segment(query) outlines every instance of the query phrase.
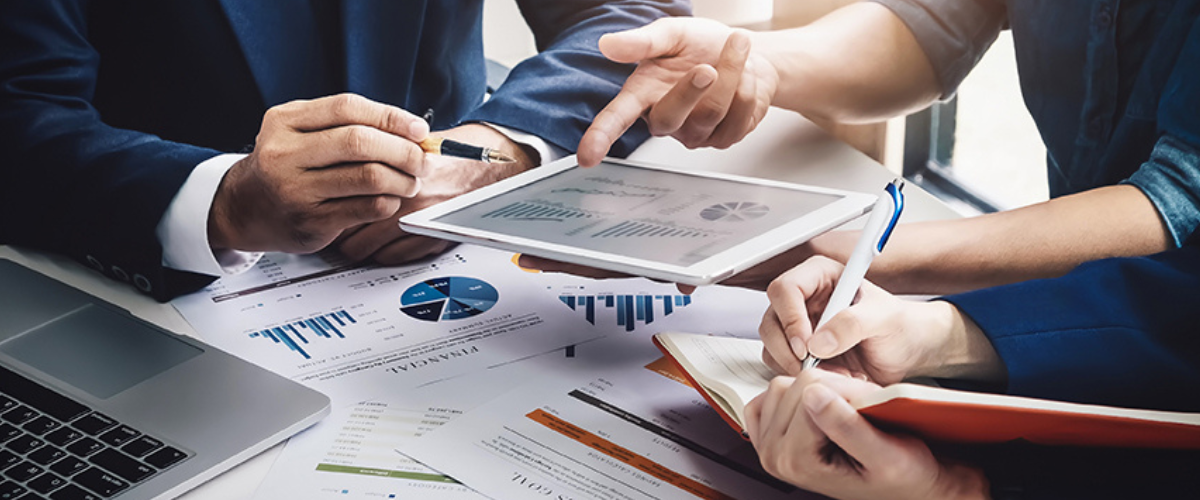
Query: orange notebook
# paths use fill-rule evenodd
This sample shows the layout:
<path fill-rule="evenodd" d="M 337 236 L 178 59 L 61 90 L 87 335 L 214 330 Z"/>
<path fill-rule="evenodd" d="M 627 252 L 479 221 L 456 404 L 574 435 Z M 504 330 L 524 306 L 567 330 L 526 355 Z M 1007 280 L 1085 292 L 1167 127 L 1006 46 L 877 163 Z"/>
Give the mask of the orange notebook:
<path fill-rule="evenodd" d="M 901 430 L 933 440 L 966 443 L 1001 443 L 1020 439 L 1038 444 L 1146 448 L 1200 449 L 1200 414 L 1131 409 L 953 390 L 900 382 L 850 403 L 877 426 Z M 762 343 L 756 340 L 668 332 L 655 335 L 654 342 L 732 428 L 745 436 L 743 410 L 749 401 L 764 391 L 775 374 L 761 361 Z"/>

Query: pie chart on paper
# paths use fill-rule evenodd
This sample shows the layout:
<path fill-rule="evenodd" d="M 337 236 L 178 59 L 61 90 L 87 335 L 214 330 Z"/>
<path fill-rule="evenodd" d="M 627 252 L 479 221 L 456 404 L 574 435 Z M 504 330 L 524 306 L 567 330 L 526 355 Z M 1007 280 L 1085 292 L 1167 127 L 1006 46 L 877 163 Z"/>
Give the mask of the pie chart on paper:
<path fill-rule="evenodd" d="M 411 286 L 402 293 L 400 300 L 402 312 L 417 320 L 432 322 L 459 320 L 479 315 L 490 309 L 498 300 L 498 291 L 490 284 L 481 280 L 469 277 L 453 276 L 427 280 Z"/>
<path fill-rule="evenodd" d="M 757 219 L 767 214 L 771 210 L 768 206 L 760 203 L 752 202 L 728 202 L 710 206 L 704 209 L 700 212 L 700 216 L 705 219 L 711 221 L 736 222 L 752 220 Z"/>

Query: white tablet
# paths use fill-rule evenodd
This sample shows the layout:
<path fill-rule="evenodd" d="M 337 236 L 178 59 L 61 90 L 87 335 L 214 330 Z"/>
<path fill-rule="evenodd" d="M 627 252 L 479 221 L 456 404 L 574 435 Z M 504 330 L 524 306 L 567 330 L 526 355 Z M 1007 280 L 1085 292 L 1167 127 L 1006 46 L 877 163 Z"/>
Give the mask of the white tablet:
<path fill-rule="evenodd" d="M 722 174 L 692 172 L 682 169 L 621 160 L 607 159 L 595 168 L 579 168 L 574 156 L 570 156 L 403 217 L 399 225 L 408 232 L 498 248 L 571 263 L 685 284 L 702 285 L 714 283 L 748 268 L 869 211 L 878 196 Z"/>

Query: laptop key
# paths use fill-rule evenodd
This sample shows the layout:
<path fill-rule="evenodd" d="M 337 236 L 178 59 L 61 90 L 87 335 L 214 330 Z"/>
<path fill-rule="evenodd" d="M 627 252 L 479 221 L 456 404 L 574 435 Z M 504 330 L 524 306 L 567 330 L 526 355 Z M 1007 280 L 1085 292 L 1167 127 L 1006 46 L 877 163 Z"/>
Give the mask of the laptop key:
<path fill-rule="evenodd" d="M 135 440 L 131 441 L 121 448 L 121 450 L 135 457 L 142 457 L 155 450 L 163 446 L 162 442 L 148 436 L 143 435 Z"/>
<path fill-rule="evenodd" d="M 1 419 L 12 424 L 19 425 L 35 418 L 39 416 L 39 413 L 35 410 L 27 406 L 21 405 L 4 413 L 0 418 Z"/>
<path fill-rule="evenodd" d="M 64 446 L 83 437 L 84 435 L 81 431 L 68 427 L 62 427 L 44 436 L 44 439 L 49 442 L 58 446 Z"/>
<path fill-rule="evenodd" d="M 138 437 L 141 433 L 127 426 L 122 425 L 100 436 L 98 439 L 103 442 L 115 447 L 118 447 Z"/>
<path fill-rule="evenodd" d="M 14 453 L 10 451 L 6 450 L 0 450 L 0 470 L 4 470 L 8 467 L 13 465 L 20 461 L 20 457 Z"/>
<path fill-rule="evenodd" d="M 8 396 L 34 408 L 60 421 L 68 422 L 89 411 L 87 407 L 56 392 L 51 390 L 32 380 L 18 374 L 4 367 L 0 367 L 0 385 Z"/>
<path fill-rule="evenodd" d="M 18 403 L 14 400 L 0 393 L 0 412 L 6 411 L 16 406 Z"/>
<path fill-rule="evenodd" d="M 27 455 L 28 459 L 40 465 L 48 465 L 57 461 L 67 456 L 67 453 L 61 449 L 53 446 L 43 446 L 43 447 Z"/>
<path fill-rule="evenodd" d="M 35 437 L 28 435 L 24 435 L 8 442 L 5 446 L 7 448 L 18 454 L 24 455 L 42 446 L 45 442 Z"/>
<path fill-rule="evenodd" d="M 36 492 L 44 494 L 49 493 L 67 484 L 66 480 L 51 473 L 44 473 L 26 484 L 27 487 Z"/>
<path fill-rule="evenodd" d="M 19 428 L 7 423 L 0 423 L 0 443 L 4 442 L 23 434 Z"/>
<path fill-rule="evenodd" d="M 129 457 L 118 451 L 113 449 L 106 449 L 89 458 L 89 462 L 93 464 L 101 467 L 117 475 L 126 480 L 134 483 L 139 482 L 154 474 L 156 470 L 147 465 Z"/>
<path fill-rule="evenodd" d="M 16 499 L 17 500 L 45 500 L 46 497 L 44 497 L 35 493 L 28 493 Z"/>
<path fill-rule="evenodd" d="M 104 447 L 103 444 L 91 438 L 84 438 L 70 445 L 66 448 L 69 452 L 78 456 L 85 457 L 98 451 Z"/>
<path fill-rule="evenodd" d="M 94 412 L 79 419 L 70 425 L 90 435 L 95 436 L 117 425 L 116 421 L 98 412 Z"/>
<path fill-rule="evenodd" d="M 15 499 L 25 493 L 27 489 L 12 481 L 5 481 L 0 484 L 0 499 Z"/>
<path fill-rule="evenodd" d="M 4 471 L 4 475 L 13 481 L 22 482 L 34 477 L 41 473 L 42 469 L 31 462 L 25 461 Z"/>
<path fill-rule="evenodd" d="M 101 497 L 86 491 L 76 485 L 68 484 L 68 485 L 56 491 L 48 497 L 52 500 L 100 500 Z"/>
<path fill-rule="evenodd" d="M 22 429 L 32 434 L 40 436 L 61 426 L 58 422 L 48 417 L 43 415 L 29 422 L 22 426 Z"/>
<path fill-rule="evenodd" d="M 188 456 L 180 451 L 172 447 L 168 446 L 152 454 L 144 459 L 149 464 L 159 469 L 164 469 L 184 459 Z"/>
<path fill-rule="evenodd" d="M 96 467 L 91 467 L 73 478 L 72 480 L 85 488 L 106 498 L 114 495 L 129 487 L 129 483 Z"/>
<path fill-rule="evenodd" d="M 88 464 L 83 460 L 73 456 L 68 456 L 48 467 L 50 470 L 62 476 L 70 477 L 88 467 Z"/>

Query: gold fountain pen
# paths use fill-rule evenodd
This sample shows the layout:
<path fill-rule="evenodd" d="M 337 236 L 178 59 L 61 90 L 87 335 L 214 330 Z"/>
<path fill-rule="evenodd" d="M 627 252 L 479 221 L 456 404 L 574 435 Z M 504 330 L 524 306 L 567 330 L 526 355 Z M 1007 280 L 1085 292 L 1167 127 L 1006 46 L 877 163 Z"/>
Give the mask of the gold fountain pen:
<path fill-rule="evenodd" d="M 503 153 L 492 148 L 468 144 L 444 138 L 436 138 L 431 136 L 423 140 L 420 145 L 426 153 L 442 155 L 476 160 L 488 163 L 512 163 L 516 160 Z"/>

